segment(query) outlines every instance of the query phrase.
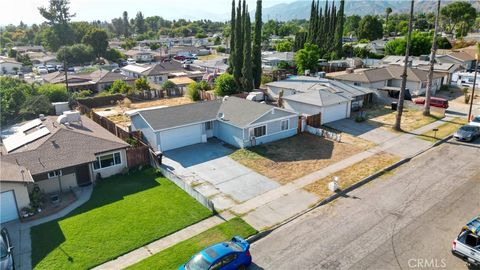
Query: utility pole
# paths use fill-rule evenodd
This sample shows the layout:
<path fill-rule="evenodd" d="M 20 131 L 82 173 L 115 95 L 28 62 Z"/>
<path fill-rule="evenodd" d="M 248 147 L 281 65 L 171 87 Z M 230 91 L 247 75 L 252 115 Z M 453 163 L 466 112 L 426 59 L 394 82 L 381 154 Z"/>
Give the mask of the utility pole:
<path fill-rule="evenodd" d="M 473 102 L 475 95 L 476 82 L 478 70 L 478 61 L 480 57 L 480 52 L 479 52 L 476 54 L 475 69 L 474 79 L 473 84 L 472 93 L 470 99 L 470 103 L 468 117 L 467 121 L 470 121 L 472 116 L 472 112 Z M 480 47 L 479 45 L 478 51 L 479 51 L 480 51 Z"/>
<path fill-rule="evenodd" d="M 63 62 L 64 73 L 65 79 L 65 84 L 67 92 L 69 91 L 68 78 L 68 74 L 67 76 L 68 70 L 66 56 L 67 55 L 66 51 L 66 47 L 64 45 L 63 49 L 64 53 Z"/>
<path fill-rule="evenodd" d="M 430 60 L 430 67 L 428 75 L 427 87 L 425 97 L 424 111 L 423 114 L 425 116 L 430 116 L 430 105 L 431 95 L 433 80 L 434 67 L 437 47 L 437 36 L 439 20 L 441 0 L 438 0 L 437 5 L 437 10 L 436 14 L 433 41 L 431 49 Z"/>

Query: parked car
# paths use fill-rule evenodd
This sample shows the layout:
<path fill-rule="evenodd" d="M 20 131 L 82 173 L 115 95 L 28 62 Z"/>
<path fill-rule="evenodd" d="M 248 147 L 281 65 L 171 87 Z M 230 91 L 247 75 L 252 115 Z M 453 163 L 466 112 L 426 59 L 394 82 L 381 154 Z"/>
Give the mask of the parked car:
<path fill-rule="evenodd" d="M 207 270 L 211 269 L 222 270 L 246 269 L 251 264 L 252 260 L 249 250 L 250 244 L 244 239 L 238 236 L 234 236 L 231 241 L 219 243 L 208 247 L 195 255 L 186 263 L 178 268 L 181 270 Z"/>
<path fill-rule="evenodd" d="M 179 61 L 183 61 L 187 58 L 185 56 L 177 55 L 172 58 Z"/>
<path fill-rule="evenodd" d="M 473 219 L 466 224 L 462 229 L 460 233 L 457 237 L 453 242 L 452 247 L 452 253 L 456 256 L 469 263 L 476 266 L 480 266 L 480 216 Z"/>
<path fill-rule="evenodd" d="M 36 69 L 38 74 L 48 74 L 48 70 L 47 67 L 46 67 L 42 65 L 41 66 L 37 66 Z"/>
<path fill-rule="evenodd" d="M 14 270 L 15 268 L 12 250 L 13 250 L 13 248 L 8 232 L 6 228 L 1 229 L 0 246 L 0 251 L 1 255 L 0 260 L 0 270 Z"/>
<path fill-rule="evenodd" d="M 469 125 L 474 126 L 479 126 L 480 128 L 480 115 L 475 116 L 470 122 Z"/>
<path fill-rule="evenodd" d="M 127 59 L 127 64 L 136 64 L 136 61 L 134 59 L 130 58 Z"/>
<path fill-rule="evenodd" d="M 480 128 L 479 126 L 465 125 L 461 127 L 460 127 L 453 135 L 455 139 L 463 141 L 469 141 L 469 142 L 477 138 L 478 137 L 480 137 Z"/>
<path fill-rule="evenodd" d="M 435 97 L 431 97 L 430 101 L 430 105 L 434 107 L 437 107 L 446 109 L 449 107 L 448 100 L 441 98 Z M 421 105 L 425 104 L 425 98 L 423 97 L 418 97 L 420 98 L 416 98 L 412 101 L 416 104 L 421 104 Z"/>
<path fill-rule="evenodd" d="M 181 62 L 183 64 L 193 64 L 193 60 L 191 59 L 186 59 Z"/>
<path fill-rule="evenodd" d="M 129 64 L 128 63 L 127 61 L 123 59 L 119 59 L 118 62 L 119 67 L 123 67 Z"/>

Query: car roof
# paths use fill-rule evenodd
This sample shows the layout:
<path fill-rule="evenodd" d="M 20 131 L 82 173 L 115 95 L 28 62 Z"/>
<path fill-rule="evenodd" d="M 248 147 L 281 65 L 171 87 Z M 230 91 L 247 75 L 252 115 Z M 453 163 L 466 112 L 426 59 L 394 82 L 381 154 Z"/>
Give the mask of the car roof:
<path fill-rule="evenodd" d="M 235 252 L 235 251 L 231 246 L 231 242 L 222 242 L 213 245 L 201 251 L 202 255 L 211 263 L 212 263 L 218 259 L 228 254 Z"/>

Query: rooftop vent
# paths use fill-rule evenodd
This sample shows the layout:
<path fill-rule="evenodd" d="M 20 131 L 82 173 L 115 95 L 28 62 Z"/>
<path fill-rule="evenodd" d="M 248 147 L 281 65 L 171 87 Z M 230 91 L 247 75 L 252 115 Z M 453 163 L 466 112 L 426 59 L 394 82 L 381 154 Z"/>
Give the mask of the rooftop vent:
<path fill-rule="evenodd" d="M 39 114 L 39 119 L 42 121 L 46 120 L 45 115 L 43 114 Z"/>
<path fill-rule="evenodd" d="M 224 113 L 220 112 L 221 113 L 217 113 L 219 114 L 217 115 L 219 119 L 224 120 Z"/>
<path fill-rule="evenodd" d="M 224 102 L 228 100 L 228 96 L 224 96 L 222 100 L 222 102 Z"/>

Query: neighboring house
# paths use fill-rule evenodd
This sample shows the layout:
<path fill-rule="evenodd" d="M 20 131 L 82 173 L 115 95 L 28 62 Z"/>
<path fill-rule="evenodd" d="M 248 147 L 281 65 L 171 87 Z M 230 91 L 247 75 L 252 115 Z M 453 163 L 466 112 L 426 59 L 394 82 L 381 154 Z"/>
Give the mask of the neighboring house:
<path fill-rule="evenodd" d="M 148 82 L 156 84 L 162 84 L 170 78 L 175 76 L 171 73 L 177 73 L 186 72 L 181 63 L 174 61 L 169 61 L 151 65 L 142 65 L 134 64 L 123 67 L 121 69 L 122 74 L 131 78 L 135 78 L 145 77 Z"/>
<path fill-rule="evenodd" d="M 100 92 L 107 89 L 112 85 L 114 81 L 119 80 L 125 81 L 129 84 L 133 84 L 135 79 L 115 72 L 107 71 L 101 69 L 87 74 L 67 74 L 69 89 L 70 91 L 89 90 L 96 92 Z M 45 83 L 61 84 L 65 84 L 65 76 L 64 72 L 57 72 L 59 71 L 47 74 L 42 77 Z"/>
<path fill-rule="evenodd" d="M 16 60 L 8 58 L 0 58 L 0 74 L 17 74 L 18 71 L 21 71 L 22 65 L 22 63 L 16 61 Z"/>
<path fill-rule="evenodd" d="M 172 82 L 177 86 L 180 92 L 181 93 L 170 93 L 169 96 L 172 95 L 183 95 L 186 91 L 187 86 L 195 81 L 188 77 L 180 76 L 182 77 L 177 77 L 169 79 Z"/>
<path fill-rule="evenodd" d="M 213 72 L 220 73 L 225 73 L 229 67 L 228 64 L 228 60 L 227 56 L 222 58 L 210 60 L 203 60 L 205 61 L 200 60 L 196 60 L 192 66 L 205 71 L 207 73 Z"/>
<path fill-rule="evenodd" d="M 348 70 L 340 72 L 327 73 L 326 77 L 332 79 L 349 84 L 377 90 L 390 92 L 393 91 L 399 91 L 401 85 L 403 70 L 403 66 L 393 65 L 388 65 L 390 66 L 368 69 Z M 416 96 L 425 94 L 428 77 L 428 71 L 423 69 L 409 67 L 407 70 L 407 82 L 406 87 L 412 95 Z M 434 94 L 443 84 L 444 74 L 438 72 L 434 72 L 433 79 L 432 93 Z"/>
<path fill-rule="evenodd" d="M 284 62 L 288 63 L 291 66 L 295 65 L 294 64 L 294 60 L 295 54 L 294 52 L 263 52 L 262 55 L 262 66 L 270 68 L 277 67 L 279 63 Z"/>
<path fill-rule="evenodd" d="M 137 62 L 150 62 L 154 60 L 155 53 L 151 51 L 141 50 L 129 50 L 124 53 L 126 57 L 134 59 Z"/>
<path fill-rule="evenodd" d="M 153 149 L 162 152 L 194 144 L 205 142 L 210 138 L 215 137 L 235 147 L 242 148 L 270 142 L 292 136 L 297 133 L 298 119 L 297 113 L 267 105 L 235 97 L 225 97 L 221 100 L 215 100 L 149 110 L 143 110 L 131 115 L 132 130 L 140 130 Z"/>
<path fill-rule="evenodd" d="M 350 113 L 359 109 L 373 101 L 373 90 L 366 88 L 355 86 L 340 82 L 316 77 L 297 76 L 286 80 L 273 82 L 266 84 L 269 97 L 275 99 L 279 99 L 279 93 L 283 90 L 283 104 L 284 108 L 309 116 L 319 114 L 321 115 L 320 122 L 322 124 L 350 117 Z"/>
<path fill-rule="evenodd" d="M 18 218 L 19 211 L 24 207 L 28 206 L 30 202 L 28 194 L 37 185 L 43 193 L 59 193 L 68 191 L 79 186 L 89 185 L 100 177 L 106 177 L 120 173 L 127 167 L 126 149 L 129 145 L 106 130 L 88 118 L 80 115 L 76 112 L 67 112 L 59 117 L 53 116 L 47 116 L 44 120 L 36 119 L 11 129 L 15 133 L 3 139 L 0 160 L 2 167 L 0 179 L 2 210 L 1 216 L 2 222 Z M 3 209 L 9 209 L 6 213 Z"/>
<path fill-rule="evenodd" d="M 436 59 L 437 63 L 445 63 L 458 64 L 463 68 L 466 70 L 470 70 L 474 68 L 475 64 L 475 56 L 468 52 L 460 51 L 453 51 L 448 54 L 444 55 L 437 55 Z"/>

